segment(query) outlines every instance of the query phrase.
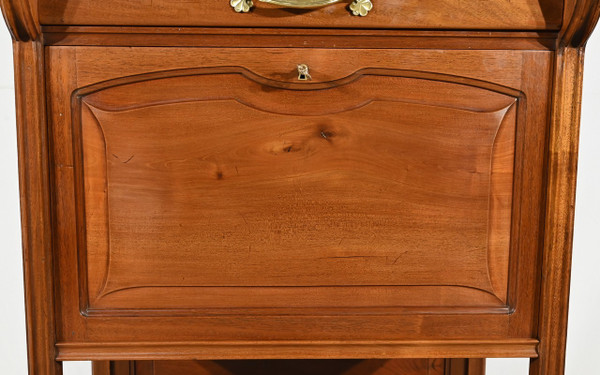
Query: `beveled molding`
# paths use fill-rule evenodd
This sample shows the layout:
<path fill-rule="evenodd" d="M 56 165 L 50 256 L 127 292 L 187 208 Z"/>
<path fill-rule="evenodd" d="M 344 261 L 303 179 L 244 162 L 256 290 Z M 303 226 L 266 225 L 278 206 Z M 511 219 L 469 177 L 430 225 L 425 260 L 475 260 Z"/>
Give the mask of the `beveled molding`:
<path fill-rule="evenodd" d="M 57 360 L 61 361 L 68 360 L 80 361 L 91 360 L 219 360 L 249 358 L 256 359 L 317 359 L 394 358 L 536 358 L 538 354 L 537 350 L 538 340 L 534 339 L 516 339 L 482 340 L 427 340 L 413 341 L 409 340 L 385 341 L 254 341 L 170 342 L 172 343 L 138 342 L 68 343 L 58 342 L 56 346 L 58 351 Z"/>
<path fill-rule="evenodd" d="M 37 15 L 37 0 L 0 0 L 0 7 L 9 30 L 13 39 L 17 41 L 24 41 L 24 42 L 37 39 L 40 34 L 40 26 Z"/>
<path fill-rule="evenodd" d="M 566 0 L 564 9 L 563 24 L 558 39 L 558 43 L 559 47 L 572 47 L 576 48 L 585 46 L 600 17 L 600 0 Z"/>
<path fill-rule="evenodd" d="M 91 295 L 87 283 L 86 251 L 87 245 L 86 235 L 84 231 L 79 234 L 80 280 L 80 307 L 84 316 L 191 316 L 202 314 L 230 315 L 235 314 L 292 314 L 308 315 L 357 313 L 362 314 L 411 314 L 420 313 L 453 314 L 460 312 L 483 314 L 511 314 L 515 307 L 508 304 L 507 290 L 498 290 L 492 276 L 498 276 L 490 271 L 489 254 L 494 246 L 488 236 L 488 265 L 489 289 L 481 289 L 473 286 L 448 284 L 440 285 L 424 285 L 420 287 L 468 288 L 489 294 L 497 299 L 498 305 L 482 306 L 459 305 L 455 306 L 422 307 L 412 306 L 377 307 L 365 306 L 350 307 L 337 311 L 327 306 L 285 307 L 272 307 L 260 309 L 248 307 L 186 307 L 138 308 L 96 307 L 91 301 L 97 302 L 107 295 L 122 292 L 129 292 L 133 289 L 182 288 L 206 288 L 202 285 L 138 285 L 106 290 L 109 276 L 110 260 L 110 246 L 107 250 L 107 266 L 102 287 L 99 295 Z M 118 78 L 78 89 L 73 93 L 72 100 L 73 126 L 76 158 L 81 164 L 83 159 L 83 151 L 80 132 L 82 106 L 87 96 L 111 88 L 136 83 L 180 77 L 216 74 L 236 74 L 265 86 L 282 89 L 309 90 L 321 90 L 351 84 L 366 75 L 398 77 L 425 80 L 467 86 L 500 94 L 515 99 L 506 106 L 497 110 L 505 112 L 498 124 L 498 130 L 506 123 L 507 114 L 512 106 L 519 113 L 516 117 L 522 118 L 526 102 L 524 93 L 518 90 L 479 80 L 431 72 L 368 68 L 357 71 L 348 76 L 332 81 L 307 84 L 278 81 L 266 78 L 244 68 L 243 67 L 225 67 L 186 69 L 148 73 L 135 76 Z M 161 104 L 152 100 L 148 103 L 139 103 L 121 107 L 112 107 L 101 109 L 112 113 Z M 85 192 L 77 204 L 80 208 L 77 221 L 85 223 L 85 214 L 82 210 L 85 205 Z M 506 251 L 511 262 L 515 239 L 509 236 Z M 77 184 L 81 185 L 84 180 L 83 167 L 76 166 Z M 398 287 L 407 288 L 421 285 L 390 285 L 389 287 Z M 339 287 L 358 287 L 361 285 L 344 285 Z M 495 151 L 496 137 L 491 147 Z M 171 104 L 175 102 L 172 98 L 166 101 Z M 102 127 L 97 117 L 96 126 Z M 493 209 L 488 214 L 491 222 Z M 490 182 L 490 195 L 494 185 Z M 99 104 L 86 103 L 87 107 Z M 515 117 L 514 127 L 519 126 Z M 480 110 L 470 108 L 474 113 Z M 365 289 L 374 286 L 364 285 Z M 458 109 L 466 110 L 458 105 Z M 260 111 L 268 111 L 265 107 Z"/>
<path fill-rule="evenodd" d="M 485 359 L 435 359 L 429 358 L 414 359 L 357 359 L 309 360 L 305 359 L 295 360 L 269 360 L 248 360 L 234 361 L 228 360 L 146 361 L 93 361 L 92 370 L 94 375 L 206 375 L 212 373 L 243 375 L 251 374 L 274 375 L 289 374 L 300 375 L 311 374 L 318 375 L 383 374 L 422 375 L 485 375 Z"/>
<path fill-rule="evenodd" d="M 250 28 L 247 33 L 240 34 L 239 29 L 223 27 L 184 27 L 180 28 L 164 27 L 78 26 L 42 26 L 45 45 L 62 46 L 132 46 L 231 47 L 279 47 L 283 45 L 298 48 L 329 48 L 334 49 L 353 48 L 436 49 L 459 50 L 496 50 L 500 49 L 523 50 L 554 50 L 558 31 L 531 32 L 497 31 L 486 32 L 478 31 L 455 31 L 371 29 L 351 30 L 303 28 Z"/>

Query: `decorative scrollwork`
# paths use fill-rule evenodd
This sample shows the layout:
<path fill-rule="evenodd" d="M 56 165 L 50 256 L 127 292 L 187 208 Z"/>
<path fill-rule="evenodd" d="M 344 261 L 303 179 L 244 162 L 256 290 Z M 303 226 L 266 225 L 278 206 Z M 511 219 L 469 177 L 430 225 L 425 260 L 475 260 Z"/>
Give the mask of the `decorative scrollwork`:
<path fill-rule="evenodd" d="M 250 11 L 254 4 L 253 4 L 252 0 L 230 0 L 230 4 L 236 12 L 240 13 L 245 13 Z"/>
<path fill-rule="evenodd" d="M 371 0 L 355 0 L 351 3 L 350 7 L 350 11 L 351 9 L 353 15 L 358 16 L 366 16 L 373 7 Z"/>

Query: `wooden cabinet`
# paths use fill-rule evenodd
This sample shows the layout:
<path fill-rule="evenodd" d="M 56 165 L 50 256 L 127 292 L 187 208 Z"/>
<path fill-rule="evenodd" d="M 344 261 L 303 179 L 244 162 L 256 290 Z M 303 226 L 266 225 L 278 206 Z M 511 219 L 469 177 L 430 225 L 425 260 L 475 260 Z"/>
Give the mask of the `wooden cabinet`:
<path fill-rule="evenodd" d="M 64 360 L 95 360 L 97 373 L 117 375 L 154 373 L 229 374 L 286 368 L 313 373 L 391 374 L 409 370 L 416 374 L 481 375 L 483 361 L 459 358 L 532 357 L 531 375 L 563 373 L 579 103 L 583 48 L 600 12 L 599 1 L 420 1 L 373 1 L 368 12 L 351 15 L 363 0 L 301 10 L 246 0 L 238 10 L 238 1 L 11 1 L 1 2 L 15 45 L 22 201 L 31 374 L 59 374 Z"/>

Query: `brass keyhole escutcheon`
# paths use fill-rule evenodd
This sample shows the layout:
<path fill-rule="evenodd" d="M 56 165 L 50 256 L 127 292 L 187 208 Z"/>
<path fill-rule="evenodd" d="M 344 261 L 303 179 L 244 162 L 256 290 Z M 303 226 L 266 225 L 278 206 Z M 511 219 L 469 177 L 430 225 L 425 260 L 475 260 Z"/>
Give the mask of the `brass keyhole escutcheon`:
<path fill-rule="evenodd" d="M 306 81 L 311 79 L 311 77 L 309 73 L 309 69 L 307 65 L 305 64 L 300 64 L 297 66 L 298 74 L 298 80 L 302 81 Z"/>

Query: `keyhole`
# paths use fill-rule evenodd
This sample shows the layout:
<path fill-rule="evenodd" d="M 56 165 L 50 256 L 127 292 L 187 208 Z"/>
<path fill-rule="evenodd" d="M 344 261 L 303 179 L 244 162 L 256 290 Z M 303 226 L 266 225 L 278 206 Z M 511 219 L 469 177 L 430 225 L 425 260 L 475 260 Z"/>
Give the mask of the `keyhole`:
<path fill-rule="evenodd" d="M 305 64 L 301 64 L 297 66 L 298 72 L 298 80 L 305 81 L 311 79 L 311 75 L 310 77 L 308 66 Z"/>

